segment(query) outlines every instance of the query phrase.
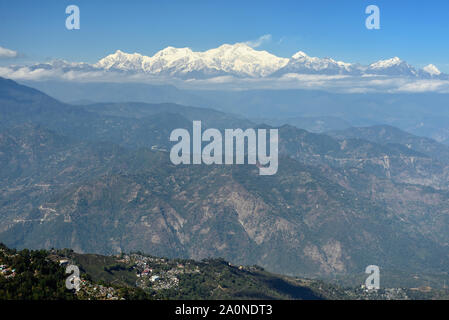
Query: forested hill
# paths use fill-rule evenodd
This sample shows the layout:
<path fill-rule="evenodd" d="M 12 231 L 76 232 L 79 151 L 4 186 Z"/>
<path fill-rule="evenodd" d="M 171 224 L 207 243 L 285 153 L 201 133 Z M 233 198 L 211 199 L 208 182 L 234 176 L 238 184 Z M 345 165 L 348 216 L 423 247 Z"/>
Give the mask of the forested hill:
<path fill-rule="evenodd" d="M 449 299 L 449 292 L 427 288 L 416 289 L 384 288 L 377 290 L 367 291 L 360 288 L 343 288 L 316 280 L 289 277 L 272 274 L 257 266 L 236 266 L 222 259 L 207 259 L 200 261 L 181 259 L 170 259 L 144 255 L 140 253 L 124 254 L 113 256 L 106 256 L 94 254 L 79 254 L 70 249 L 54 250 L 31 250 L 25 249 L 18 251 L 0 244 L 0 300 L 28 300 L 32 299 L 47 300 L 145 300 L 168 299 L 269 299 L 325 300 L 330 299 Z M 70 274 L 65 273 L 67 266 L 73 264 L 79 268 L 81 281 L 79 290 L 67 289 L 65 283 Z"/>

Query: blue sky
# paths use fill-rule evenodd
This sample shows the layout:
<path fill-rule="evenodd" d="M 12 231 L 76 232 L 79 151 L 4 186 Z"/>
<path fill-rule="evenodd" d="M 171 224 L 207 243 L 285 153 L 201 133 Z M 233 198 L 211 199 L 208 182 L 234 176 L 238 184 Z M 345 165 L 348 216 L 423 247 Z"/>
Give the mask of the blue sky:
<path fill-rule="evenodd" d="M 94 62 L 117 49 L 150 55 L 167 46 L 183 47 L 187 46 L 195 50 L 206 50 L 223 44 L 250 41 L 266 34 L 271 34 L 271 40 L 259 47 L 280 56 L 289 57 L 300 49 L 311 56 L 330 57 L 344 61 L 366 63 L 397 56 L 418 67 L 433 63 L 443 71 L 449 72 L 449 0 L 417 1 L 394 0 L 382 1 L 346 0 L 316 1 L 193 1 L 106 1 L 92 0 L 52 1 L 48 0 L 34 1 L 13 0 L 9 1 L 1 0 L 0 5 L 0 46 L 20 52 L 23 57 L 18 60 L 40 61 L 57 58 L 73 61 Z M 81 29 L 69 31 L 65 27 L 65 7 L 70 4 L 78 5 L 81 12 Z M 381 30 L 367 30 L 365 26 L 365 7 L 370 4 L 379 5 L 381 16 Z"/>

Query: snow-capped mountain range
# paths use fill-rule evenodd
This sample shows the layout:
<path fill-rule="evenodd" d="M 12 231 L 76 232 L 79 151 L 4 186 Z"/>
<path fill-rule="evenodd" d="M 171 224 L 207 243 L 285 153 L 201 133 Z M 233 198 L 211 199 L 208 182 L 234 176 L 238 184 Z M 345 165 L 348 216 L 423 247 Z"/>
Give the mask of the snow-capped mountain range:
<path fill-rule="evenodd" d="M 195 52 L 188 48 L 180 48 L 168 47 L 158 52 L 152 57 L 142 55 L 137 53 L 129 54 L 118 50 L 113 54 L 107 56 L 94 65 L 95 67 L 108 70 L 114 69 L 124 71 L 138 71 L 153 74 L 157 74 L 181 77 L 206 77 L 229 74 L 238 76 L 261 77 L 267 76 L 285 66 L 289 61 L 289 59 L 278 57 L 265 51 L 257 51 L 245 44 L 240 43 L 233 45 L 225 44 L 219 47 L 202 52 Z"/>
<path fill-rule="evenodd" d="M 441 73 L 436 66 L 430 64 L 421 69 L 417 69 L 397 57 L 385 60 L 381 60 L 368 65 L 338 61 L 331 58 L 310 57 L 306 53 L 299 51 L 290 58 L 279 57 L 266 51 L 257 50 L 243 43 L 238 43 L 233 45 L 225 44 L 213 49 L 205 51 L 193 51 L 189 48 L 182 48 L 168 47 L 151 56 L 147 56 L 137 53 L 126 53 L 119 50 L 101 59 L 96 64 L 78 63 L 73 63 L 60 60 L 28 66 L 31 70 L 46 69 L 44 70 L 57 69 L 65 71 L 112 71 L 130 73 L 139 73 L 157 76 L 165 76 L 183 79 L 202 79 L 228 75 L 245 78 L 280 77 L 287 74 L 353 75 L 358 76 L 402 76 L 427 79 L 449 79 L 448 75 Z M 16 69 L 21 67 L 15 65 Z"/>

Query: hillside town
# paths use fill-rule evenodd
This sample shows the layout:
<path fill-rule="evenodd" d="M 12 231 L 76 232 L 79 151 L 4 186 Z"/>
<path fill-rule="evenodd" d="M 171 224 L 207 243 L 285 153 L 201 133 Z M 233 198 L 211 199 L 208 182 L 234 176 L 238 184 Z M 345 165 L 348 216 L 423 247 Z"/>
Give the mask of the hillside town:
<path fill-rule="evenodd" d="M 200 273 L 199 267 L 190 263 L 190 262 L 181 263 L 174 260 L 170 260 L 162 258 L 158 258 L 136 254 L 125 255 L 125 254 L 117 261 L 128 265 L 132 265 L 137 277 L 136 286 L 143 289 L 161 290 L 168 289 L 174 289 L 178 287 L 179 283 L 179 275 L 185 274 Z"/>

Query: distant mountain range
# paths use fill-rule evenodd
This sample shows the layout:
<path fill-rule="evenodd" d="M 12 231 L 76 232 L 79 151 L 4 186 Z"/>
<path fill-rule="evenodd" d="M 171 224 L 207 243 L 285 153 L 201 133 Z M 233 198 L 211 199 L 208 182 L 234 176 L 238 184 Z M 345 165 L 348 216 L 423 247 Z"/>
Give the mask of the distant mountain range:
<path fill-rule="evenodd" d="M 147 56 L 137 53 L 126 53 L 119 50 L 101 59 L 94 64 L 71 62 L 60 60 L 32 65 L 27 67 L 31 71 L 39 70 L 82 71 L 90 72 L 95 71 L 111 71 L 124 72 L 128 74 L 142 74 L 160 77 L 170 77 L 184 79 L 204 79 L 222 76 L 229 76 L 249 78 L 280 77 L 287 74 L 328 75 L 381 76 L 401 76 L 419 79 L 449 79 L 449 75 L 440 72 L 435 65 L 430 64 L 421 69 L 416 68 L 397 57 L 385 60 L 381 60 L 368 65 L 338 61 L 331 58 L 310 57 L 306 53 L 299 51 L 290 58 L 279 57 L 266 51 L 257 50 L 243 43 L 237 43 L 232 45 L 227 44 L 205 51 L 194 51 L 189 48 L 182 48 L 168 47 L 151 56 Z M 20 70 L 24 66 L 9 66 L 14 71 Z"/>
<path fill-rule="evenodd" d="M 261 265 L 269 270 L 286 274 L 331 277 L 356 273 L 376 262 L 384 270 L 400 270 L 408 275 L 425 272 L 447 276 L 449 256 L 449 147 L 427 138 L 418 137 L 388 126 L 339 130 L 319 135 L 290 125 L 279 125 L 279 172 L 274 176 L 260 177 L 256 166 L 173 166 L 163 150 L 170 148 L 169 133 L 175 128 L 191 128 L 192 120 L 201 120 L 206 128 L 269 128 L 224 112 L 169 103 L 151 104 L 130 102 L 93 104 L 78 106 L 62 103 L 34 89 L 0 77 L 0 241 L 12 247 L 45 248 L 70 247 L 77 251 L 113 254 L 138 250 L 161 256 L 190 258 L 223 257 L 234 263 Z"/>

